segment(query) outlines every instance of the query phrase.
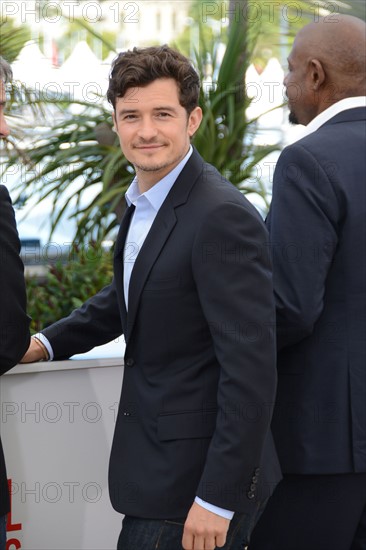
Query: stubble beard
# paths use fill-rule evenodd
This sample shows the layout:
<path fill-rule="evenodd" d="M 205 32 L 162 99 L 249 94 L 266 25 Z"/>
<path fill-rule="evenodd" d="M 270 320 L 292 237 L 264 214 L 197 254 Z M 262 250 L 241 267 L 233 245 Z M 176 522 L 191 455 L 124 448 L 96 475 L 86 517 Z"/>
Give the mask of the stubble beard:
<path fill-rule="evenodd" d="M 157 164 L 153 165 L 151 164 L 147 164 L 145 165 L 140 163 L 138 164 L 134 163 L 134 167 L 137 174 L 138 171 L 145 172 L 158 172 L 172 166 L 174 167 L 175 166 L 184 158 L 185 154 L 181 155 L 179 155 L 174 159 Z"/>
<path fill-rule="evenodd" d="M 289 120 L 290 124 L 295 125 L 299 125 L 300 123 L 296 115 L 293 111 L 290 111 L 289 116 Z"/>
<path fill-rule="evenodd" d="M 136 172 L 140 171 L 145 172 L 157 172 L 168 167 L 171 163 L 162 163 L 160 164 L 154 165 L 150 165 L 134 164 L 134 165 Z"/>

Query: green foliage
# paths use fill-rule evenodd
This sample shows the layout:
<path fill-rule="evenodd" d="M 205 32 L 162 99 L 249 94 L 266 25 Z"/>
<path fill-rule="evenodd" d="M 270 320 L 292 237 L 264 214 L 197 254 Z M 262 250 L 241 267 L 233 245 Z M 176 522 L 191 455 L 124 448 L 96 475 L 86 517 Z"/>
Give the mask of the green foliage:
<path fill-rule="evenodd" d="M 94 240 L 99 242 L 108 235 L 119 222 L 124 208 L 123 196 L 133 176 L 131 168 L 122 153 L 109 124 L 110 114 L 102 104 L 91 112 L 89 104 L 79 104 L 84 110 L 79 114 L 71 118 L 69 117 L 44 132 L 42 141 L 28 151 L 28 161 L 29 171 L 26 175 L 26 182 L 20 182 L 20 192 L 22 196 L 36 193 L 41 201 L 51 196 L 53 203 L 51 215 L 51 230 L 53 231 L 64 216 L 77 219 L 77 232 L 75 236 L 76 241 L 85 243 Z M 18 163 L 17 155 L 12 155 L 7 166 Z M 106 133 L 110 142 L 106 143 L 100 134 Z"/>
<path fill-rule="evenodd" d="M 226 43 L 228 37 L 226 32 L 222 33 L 217 31 L 221 26 L 221 17 L 222 13 L 226 13 L 226 10 L 229 4 L 229 0 L 224 0 L 221 2 L 207 2 L 207 0 L 192 0 L 188 14 L 187 22 L 183 31 L 175 40 L 174 46 L 186 56 L 191 56 L 194 47 L 198 47 L 203 43 L 211 43 L 217 40 L 219 33 L 221 42 Z"/>
<path fill-rule="evenodd" d="M 31 34 L 29 28 L 25 25 L 18 27 L 15 25 L 12 19 L 7 18 L 6 20 L 0 19 L 0 56 L 7 60 L 11 64 L 16 58 L 26 42 L 30 40 Z"/>
<path fill-rule="evenodd" d="M 248 179 L 252 174 L 254 167 L 266 156 L 276 148 L 275 146 L 255 147 L 253 139 L 256 133 L 256 120 L 248 120 L 246 116 L 246 110 L 251 101 L 246 94 L 245 76 L 252 56 L 258 33 L 258 26 L 254 25 L 243 27 L 242 21 L 234 19 L 231 24 L 225 54 L 220 64 L 218 60 L 218 50 L 216 41 L 206 44 L 201 37 L 201 46 L 200 53 L 196 52 L 195 62 L 201 75 L 202 81 L 200 104 L 203 110 L 203 119 L 194 141 L 196 147 L 205 160 L 215 166 L 224 176 L 245 193 L 255 193 L 261 196 L 266 204 L 266 191 L 259 179 L 256 183 L 248 185 Z M 211 62 L 213 78 L 207 80 L 205 62 L 208 58 Z"/>
<path fill-rule="evenodd" d="M 57 113 L 62 109 L 63 115 L 56 123 L 47 124 L 47 117 L 42 123 L 37 119 L 38 131 L 21 157 L 28 167 L 27 173 L 18 184 L 21 196 L 36 195 L 40 201 L 50 197 L 54 203 L 51 217 L 52 231 L 64 217 L 75 217 L 77 228 L 76 241 L 85 242 L 113 237 L 123 213 L 124 205 L 123 196 L 132 178 L 133 171 L 121 151 L 115 135 L 112 131 L 111 112 L 102 97 L 94 101 L 76 101 L 72 98 L 44 98 L 40 96 L 35 99 L 36 105 L 52 107 Z M 248 183 L 256 164 L 276 147 L 254 147 L 254 139 L 256 132 L 256 121 L 247 121 L 246 108 L 250 102 L 245 92 L 245 75 L 253 50 L 258 31 L 254 24 L 243 28 L 242 22 L 234 20 L 228 30 L 226 51 L 222 61 L 218 55 L 221 40 L 217 38 L 206 42 L 202 32 L 196 49 L 192 53 L 192 59 L 199 71 L 203 85 L 201 91 L 200 102 L 204 115 L 202 123 L 193 141 L 200 154 L 244 193 L 257 193 L 266 204 L 266 192 L 260 180 Z M 15 154 L 10 154 L 8 167 L 19 162 L 19 151 L 15 150 Z"/>
<path fill-rule="evenodd" d="M 66 59 L 71 54 L 76 41 L 81 40 L 79 39 L 85 40 L 93 52 L 97 53 L 101 52 L 102 57 L 104 60 L 115 46 L 111 45 L 116 43 L 117 33 L 109 30 L 103 29 L 98 33 L 94 30 L 92 25 L 88 24 L 83 18 L 75 18 L 68 23 L 65 33 L 58 39 L 57 44 L 58 48 L 63 54 Z"/>
<path fill-rule="evenodd" d="M 64 263 L 60 260 L 51 266 L 43 281 L 37 277 L 26 277 L 28 312 L 32 319 L 31 328 L 32 333 L 38 332 L 62 317 L 69 315 L 71 311 L 80 306 L 89 298 L 107 285 L 111 283 L 113 274 L 112 261 L 112 252 L 104 250 L 95 244 L 87 247 L 75 247 L 71 250 L 68 261 Z"/>
<path fill-rule="evenodd" d="M 336 21 L 338 14 L 346 14 L 355 16 L 365 20 L 366 16 L 366 4 L 365 0 L 354 0 L 347 2 L 336 0 L 329 1 L 325 0 L 298 0 L 295 2 L 289 2 L 285 1 L 269 3 L 269 2 L 263 3 L 260 10 L 261 28 L 257 43 L 253 57 L 253 62 L 259 71 L 264 68 L 269 58 L 274 56 L 282 60 L 284 64 L 288 53 L 290 49 L 295 36 L 302 27 L 309 23 L 318 21 L 320 16 L 328 16 L 331 20 Z"/>

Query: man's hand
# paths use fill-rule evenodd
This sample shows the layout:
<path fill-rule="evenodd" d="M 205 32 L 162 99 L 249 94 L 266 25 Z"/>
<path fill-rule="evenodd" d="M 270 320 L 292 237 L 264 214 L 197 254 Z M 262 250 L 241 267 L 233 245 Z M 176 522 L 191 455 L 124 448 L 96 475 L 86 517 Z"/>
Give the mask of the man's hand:
<path fill-rule="evenodd" d="M 38 340 L 31 338 L 29 347 L 27 351 L 21 360 L 20 363 L 26 363 L 37 362 L 45 359 L 45 353 L 40 344 Z"/>
<path fill-rule="evenodd" d="M 230 522 L 231 521 L 207 510 L 195 502 L 194 502 L 188 514 L 184 528 L 182 543 L 184 550 L 213 550 L 217 547 L 223 547 L 226 541 L 226 537 Z"/>

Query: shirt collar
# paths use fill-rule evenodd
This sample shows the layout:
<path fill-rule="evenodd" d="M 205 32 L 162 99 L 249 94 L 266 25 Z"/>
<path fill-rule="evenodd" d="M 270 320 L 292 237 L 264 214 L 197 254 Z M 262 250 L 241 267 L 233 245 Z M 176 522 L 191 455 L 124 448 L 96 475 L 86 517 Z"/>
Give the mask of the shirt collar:
<path fill-rule="evenodd" d="M 137 200 L 141 197 L 145 197 L 157 213 L 160 208 L 179 175 L 188 161 L 193 151 L 192 145 L 190 147 L 188 152 L 186 155 L 174 169 L 147 191 L 141 194 L 139 189 L 137 176 L 134 178 L 125 195 L 128 206 L 132 204 L 136 205 Z"/>
<path fill-rule="evenodd" d="M 306 126 L 301 134 L 299 139 L 304 137 L 314 132 L 320 128 L 324 124 L 336 115 L 346 110 L 359 107 L 366 107 L 366 96 L 360 96 L 356 97 L 352 97 L 343 99 L 337 102 L 329 107 L 318 115 Z"/>

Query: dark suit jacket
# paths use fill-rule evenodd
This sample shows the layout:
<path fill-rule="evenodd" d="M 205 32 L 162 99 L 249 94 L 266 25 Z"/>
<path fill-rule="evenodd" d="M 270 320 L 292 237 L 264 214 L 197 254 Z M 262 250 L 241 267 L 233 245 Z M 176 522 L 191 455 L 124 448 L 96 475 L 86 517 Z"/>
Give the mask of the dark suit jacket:
<path fill-rule="evenodd" d="M 278 353 L 278 394 L 273 423 L 273 430 L 282 468 L 286 473 L 319 474 L 354 472 L 366 472 L 366 161 L 366 109 L 356 108 L 338 114 L 316 131 L 284 150 L 278 162 L 274 177 L 273 200 L 267 222 L 274 251 L 274 283 L 277 309 Z"/>
<path fill-rule="evenodd" d="M 146 518 L 175 518 L 185 516 L 197 495 L 214 504 L 228 509 L 248 512 L 255 509 L 258 494 L 267 496 L 281 476 L 269 429 L 276 382 L 274 337 L 271 330 L 274 317 L 271 272 L 265 227 L 256 211 L 240 193 L 194 151 L 159 211 L 135 263 L 129 287 L 129 310 L 127 314 L 123 292 L 123 249 L 129 222 L 129 213 L 123 218 L 115 249 L 114 282 L 66 319 L 45 330 L 57 358 L 83 351 L 116 337 L 123 331 L 126 341 L 124 379 L 110 462 L 110 493 L 113 506 L 121 513 Z"/>
<path fill-rule="evenodd" d="M 24 267 L 19 255 L 20 245 L 11 201 L 7 189 L 0 184 L 0 376 L 11 369 L 23 356 L 29 345 L 29 319 L 26 314 L 26 296 L 24 278 Z M 3 452 L 0 439 L 0 517 L 9 511 L 9 503 L 6 472 Z"/>

